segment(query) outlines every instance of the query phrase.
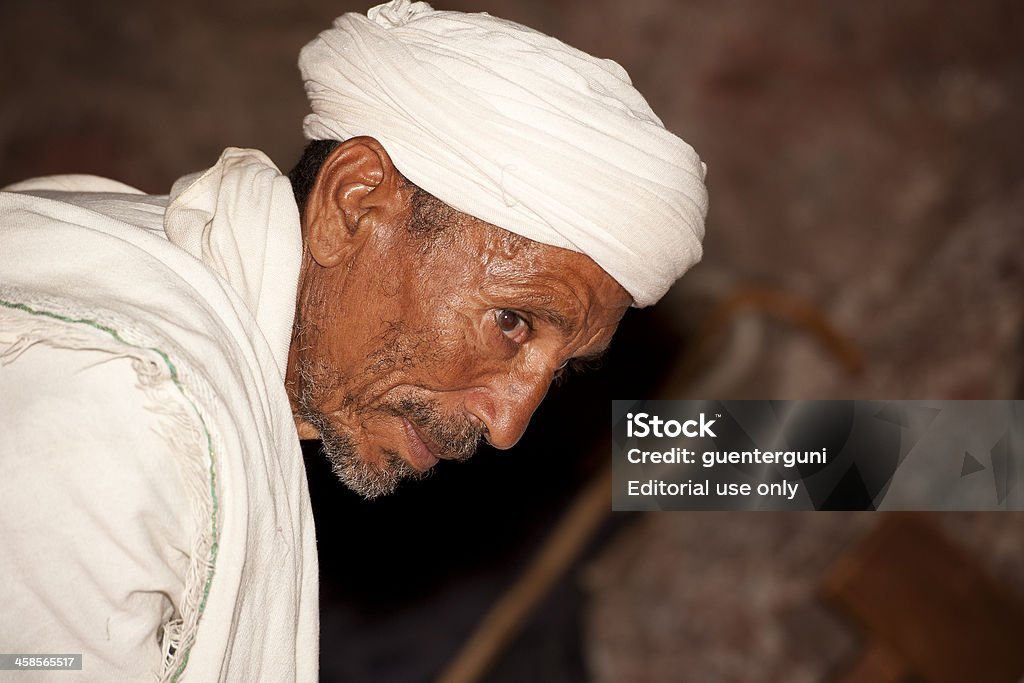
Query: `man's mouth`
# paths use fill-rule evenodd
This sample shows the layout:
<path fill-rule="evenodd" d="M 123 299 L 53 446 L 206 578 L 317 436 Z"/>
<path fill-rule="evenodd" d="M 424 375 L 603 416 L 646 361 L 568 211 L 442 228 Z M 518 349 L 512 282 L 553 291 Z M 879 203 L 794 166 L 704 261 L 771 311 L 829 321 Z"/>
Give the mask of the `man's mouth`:
<path fill-rule="evenodd" d="M 409 420 L 403 417 L 402 422 L 403 427 L 409 448 L 410 464 L 416 469 L 422 472 L 427 471 L 437 463 L 440 457 L 437 454 Z"/>

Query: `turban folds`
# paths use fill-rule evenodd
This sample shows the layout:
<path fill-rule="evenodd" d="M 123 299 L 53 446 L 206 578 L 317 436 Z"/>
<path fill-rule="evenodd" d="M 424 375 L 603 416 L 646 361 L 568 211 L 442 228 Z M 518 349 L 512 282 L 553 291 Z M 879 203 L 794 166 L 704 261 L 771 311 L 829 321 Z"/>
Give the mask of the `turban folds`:
<path fill-rule="evenodd" d="M 690 145 L 666 130 L 618 63 L 593 57 L 532 29 L 488 15 L 433 10 L 427 3 L 396 0 L 360 14 L 348 12 L 301 50 L 299 64 L 312 111 L 303 122 L 307 139 L 342 140 L 361 135 L 374 137 L 385 147 L 397 169 L 417 185 L 458 210 L 532 240 L 586 254 L 628 291 L 638 307 L 654 304 L 677 278 L 701 258 L 707 200 L 702 163 Z"/>

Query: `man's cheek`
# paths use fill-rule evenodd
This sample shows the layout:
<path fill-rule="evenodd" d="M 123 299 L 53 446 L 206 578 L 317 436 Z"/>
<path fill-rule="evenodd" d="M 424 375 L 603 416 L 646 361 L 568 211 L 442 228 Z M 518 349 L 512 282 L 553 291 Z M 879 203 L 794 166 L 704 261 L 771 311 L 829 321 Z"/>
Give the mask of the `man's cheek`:
<path fill-rule="evenodd" d="M 456 388 L 472 385 L 487 375 L 490 367 L 494 362 L 494 358 L 479 345 L 461 337 L 448 337 L 436 346 L 436 353 L 430 364 L 429 370 L 438 384 L 450 388 Z"/>

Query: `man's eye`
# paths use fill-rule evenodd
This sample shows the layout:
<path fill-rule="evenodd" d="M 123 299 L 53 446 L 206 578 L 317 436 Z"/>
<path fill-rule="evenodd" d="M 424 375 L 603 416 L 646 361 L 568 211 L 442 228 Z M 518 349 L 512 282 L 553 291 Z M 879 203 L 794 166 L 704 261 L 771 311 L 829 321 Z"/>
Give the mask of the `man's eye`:
<path fill-rule="evenodd" d="M 519 314 L 514 311 L 507 309 L 500 309 L 495 312 L 495 318 L 497 326 L 505 336 L 512 338 L 521 334 L 529 328 L 527 321 Z"/>

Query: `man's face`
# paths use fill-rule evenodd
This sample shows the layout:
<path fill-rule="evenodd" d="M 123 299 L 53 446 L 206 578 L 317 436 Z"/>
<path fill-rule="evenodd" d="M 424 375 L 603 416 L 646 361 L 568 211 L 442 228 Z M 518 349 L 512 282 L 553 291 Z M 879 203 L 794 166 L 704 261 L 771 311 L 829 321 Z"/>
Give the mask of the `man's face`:
<path fill-rule="evenodd" d="M 289 370 L 289 387 L 299 420 L 317 429 L 337 474 L 350 488 L 367 497 L 390 493 L 401 479 L 421 475 L 441 459 L 468 459 L 482 437 L 498 448 L 509 448 L 518 441 L 556 373 L 571 359 L 598 355 L 605 349 L 632 298 L 587 256 L 533 242 L 450 209 L 433 198 L 419 194 L 400 212 L 361 235 L 340 265 L 324 268 L 307 257 L 300 283 L 298 319 Z"/>

